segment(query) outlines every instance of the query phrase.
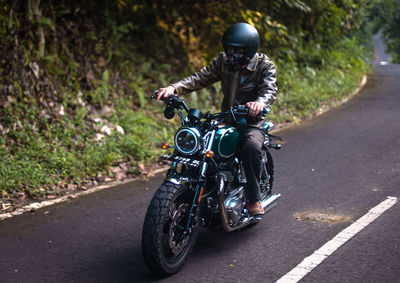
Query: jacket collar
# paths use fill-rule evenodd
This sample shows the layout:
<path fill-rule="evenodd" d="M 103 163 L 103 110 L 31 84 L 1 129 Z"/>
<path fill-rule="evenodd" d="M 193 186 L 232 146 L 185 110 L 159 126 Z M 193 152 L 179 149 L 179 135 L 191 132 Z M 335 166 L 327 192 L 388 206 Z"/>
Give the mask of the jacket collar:
<path fill-rule="evenodd" d="M 252 72 L 256 70 L 256 68 L 258 61 L 258 53 L 256 53 L 252 58 L 246 68 L 247 70 L 252 71 Z M 223 53 L 223 59 L 225 64 L 229 64 L 228 61 L 226 54 L 223 51 L 222 55 Z"/>
<path fill-rule="evenodd" d="M 250 71 L 255 71 L 257 65 L 258 57 L 258 53 L 256 53 L 252 58 L 247 66 L 247 69 Z"/>

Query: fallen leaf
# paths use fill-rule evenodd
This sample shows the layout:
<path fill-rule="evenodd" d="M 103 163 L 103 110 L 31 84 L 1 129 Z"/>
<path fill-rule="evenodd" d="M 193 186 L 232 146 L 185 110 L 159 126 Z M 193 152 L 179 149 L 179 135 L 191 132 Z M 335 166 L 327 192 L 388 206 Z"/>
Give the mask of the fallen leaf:
<path fill-rule="evenodd" d="M 100 56 L 97 61 L 98 66 L 100 67 L 104 67 L 106 66 L 106 62 L 104 58 L 105 57 Z"/>
<path fill-rule="evenodd" d="M 120 171 L 116 173 L 115 176 L 117 180 L 120 180 L 126 178 L 126 176 L 125 172 L 121 171 Z"/>
<path fill-rule="evenodd" d="M 112 129 L 106 125 L 104 125 L 100 130 L 103 134 L 110 135 L 111 135 L 112 131 Z"/>
<path fill-rule="evenodd" d="M 64 187 L 66 183 L 65 179 L 63 180 L 61 180 L 59 184 L 60 187 Z"/>
<path fill-rule="evenodd" d="M 32 62 L 28 64 L 30 65 L 29 66 L 37 79 L 39 78 L 39 66 L 36 62 Z"/>
<path fill-rule="evenodd" d="M 121 126 L 117 125 L 116 127 L 116 131 L 123 135 L 125 135 L 125 131 L 124 130 Z"/>
<path fill-rule="evenodd" d="M 120 166 L 122 169 L 126 171 L 129 170 L 129 162 L 124 162 L 126 163 L 121 163 Z"/>
<path fill-rule="evenodd" d="M 111 170 L 111 172 L 115 173 L 115 174 L 123 170 L 119 167 L 112 167 Z"/>
<path fill-rule="evenodd" d="M 26 194 L 23 192 L 17 192 L 15 195 L 16 197 L 22 200 L 24 200 L 26 198 Z"/>
<path fill-rule="evenodd" d="M 1 206 L 2 206 L 2 210 L 5 210 L 3 211 L 10 209 L 11 208 L 11 204 L 9 203 L 2 203 Z"/>
<path fill-rule="evenodd" d="M 67 187 L 68 190 L 75 190 L 76 189 L 76 185 L 70 184 L 68 184 Z"/>
<path fill-rule="evenodd" d="M 143 163 L 141 162 L 136 163 L 138 164 L 139 169 L 143 172 L 145 171 L 145 167 Z"/>

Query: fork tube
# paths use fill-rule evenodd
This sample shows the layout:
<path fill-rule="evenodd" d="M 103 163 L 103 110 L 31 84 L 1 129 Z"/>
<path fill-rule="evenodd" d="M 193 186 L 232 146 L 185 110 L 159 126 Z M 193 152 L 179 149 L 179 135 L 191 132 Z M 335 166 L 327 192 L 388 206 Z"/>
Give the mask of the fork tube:
<path fill-rule="evenodd" d="M 195 189 L 195 193 L 190 211 L 189 216 L 188 222 L 187 224 L 186 231 L 189 231 L 190 226 L 192 221 L 192 217 L 195 216 L 192 214 L 194 209 L 195 209 L 200 201 L 198 198 L 201 188 L 205 179 L 204 180 L 206 170 L 208 166 L 207 162 L 203 162 L 201 173 L 198 179 L 198 181 Z"/>
<path fill-rule="evenodd" d="M 197 203 L 198 196 L 201 186 L 201 185 L 199 182 L 196 186 L 195 193 L 192 204 L 190 211 L 188 220 L 186 230 L 188 233 L 189 231 L 192 220 L 192 218 L 194 215 L 192 214 L 195 207 L 196 209 L 198 201 Z"/>
<path fill-rule="evenodd" d="M 194 208 L 196 208 L 201 199 L 198 199 L 198 196 L 206 176 L 206 171 L 208 166 L 208 162 L 203 162 L 200 175 L 198 179 L 198 182 L 195 189 L 195 193 L 191 208 L 190 210 L 189 217 L 186 229 L 186 231 L 189 231 L 193 215 L 192 215 Z M 208 140 L 208 143 L 206 149 L 204 150 L 204 154 L 207 150 L 210 150 L 212 146 L 214 139 L 216 131 L 217 130 L 213 130 Z"/>
<path fill-rule="evenodd" d="M 170 168 L 167 172 L 167 176 L 171 176 L 172 174 L 176 173 L 177 162 L 173 162 Z"/>

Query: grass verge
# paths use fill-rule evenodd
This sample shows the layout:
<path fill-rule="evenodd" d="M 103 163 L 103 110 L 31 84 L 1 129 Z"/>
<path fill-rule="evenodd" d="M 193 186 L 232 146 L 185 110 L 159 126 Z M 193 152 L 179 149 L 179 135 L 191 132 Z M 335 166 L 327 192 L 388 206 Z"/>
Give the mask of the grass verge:
<path fill-rule="evenodd" d="M 76 94 L 73 100 L 67 94 L 62 102 L 52 107 L 55 111 L 50 115 L 39 106 L 37 100 L 22 97 L 17 101 L 10 99 L 5 107 L 6 116 L 0 126 L 0 172 L 1 212 L 7 212 L 26 202 L 30 201 L 54 198 L 107 181 L 123 179 L 145 173 L 150 173 L 161 153 L 157 146 L 163 140 L 172 141 L 174 132 L 179 126 L 178 120 L 167 121 L 162 117 L 163 106 L 155 103 L 146 103 L 144 88 L 142 92 L 141 108 L 132 108 L 132 103 L 123 96 L 113 96 L 106 74 L 103 78 L 97 96 L 107 98 L 100 104 L 103 108 L 97 112 L 84 102 L 78 102 L 71 106 L 71 100 L 78 101 L 81 94 Z M 287 63 L 277 65 L 278 69 L 279 95 L 272 107 L 272 114 L 267 118 L 279 124 L 299 122 L 312 116 L 322 107 L 336 104 L 355 90 L 358 86 L 362 77 L 370 68 L 366 62 L 366 54 L 353 40 L 345 40 L 340 51 L 331 50 L 322 57 L 326 59 L 313 67 Z M 206 111 L 212 109 L 217 111 L 221 98 L 220 87 L 217 83 L 211 90 L 204 90 L 185 98 L 189 105 Z M 82 94 L 92 98 L 94 93 Z"/>

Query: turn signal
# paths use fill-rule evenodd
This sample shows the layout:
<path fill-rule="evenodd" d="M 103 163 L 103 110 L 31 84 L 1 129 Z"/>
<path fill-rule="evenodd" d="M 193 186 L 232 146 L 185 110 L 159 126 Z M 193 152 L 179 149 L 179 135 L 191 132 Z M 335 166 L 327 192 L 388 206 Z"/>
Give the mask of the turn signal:
<path fill-rule="evenodd" d="M 169 149 L 171 147 L 169 143 L 165 142 L 163 142 L 162 145 L 162 149 Z"/>
<path fill-rule="evenodd" d="M 214 156 L 214 152 L 210 150 L 207 150 L 206 153 L 206 157 L 208 158 L 212 158 Z"/>

